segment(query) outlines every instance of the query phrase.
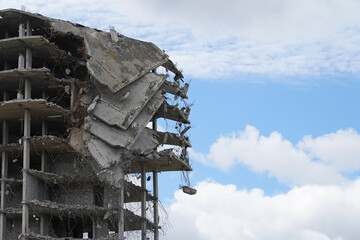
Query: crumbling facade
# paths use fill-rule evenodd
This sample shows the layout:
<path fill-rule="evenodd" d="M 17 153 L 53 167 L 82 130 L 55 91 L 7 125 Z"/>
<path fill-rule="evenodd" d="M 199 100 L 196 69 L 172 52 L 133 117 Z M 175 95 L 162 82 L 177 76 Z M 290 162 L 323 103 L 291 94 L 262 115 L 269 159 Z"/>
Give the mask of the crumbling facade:
<path fill-rule="evenodd" d="M 149 230 L 153 232 L 154 239 L 159 239 L 158 192 L 158 171 L 191 171 L 186 149 L 191 146 L 185 134 L 190 128 L 188 117 L 191 109 L 183 100 L 187 98 L 188 85 L 182 81 L 183 76 L 166 54 L 153 44 L 125 37 L 112 29 L 109 33 L 67 22 L 17 10 L 0 10 L 0 115 L 2 138 L 1 149 L 1 174 L 0 239 L 6 240 L 23 239 L 82 239 L 85 233 L 92 239 L 123 239 L 126 231 L 141 230 L 141 239 L 146 239 Z M 175 122 L 178 131 L 174 133 L 157 131 L 157 121 L 161 117 Z M 141 202 L 140 214 L 124 209 L 124 203 Z M 126 180 L 126 174 L 137 173 L 141 178 L 141 187 Z M 152 171 L 153 196 L 146 189 L 146 175 Z M 153 218 L 147 216 L 146 204 L 149 200 L 153 205 Z M 177 153 L 171 149 L 158 148 L 164 144 L 177 146 Z M 165 69 L 172 76 L 157 73 L 160 68 Z"/>

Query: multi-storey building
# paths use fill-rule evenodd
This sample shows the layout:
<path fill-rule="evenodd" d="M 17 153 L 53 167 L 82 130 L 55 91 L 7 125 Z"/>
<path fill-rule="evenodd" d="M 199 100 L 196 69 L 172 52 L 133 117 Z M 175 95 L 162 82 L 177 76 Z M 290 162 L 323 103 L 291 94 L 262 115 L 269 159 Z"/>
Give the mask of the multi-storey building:
<path fill-rule="evenodd" d="M 2 141 L 0 148 L 2 157 L 1 170 L 0 239 L 82 239 L 85 233 L 91 239 L 124 239 L 124 231 L 141 230 L 141 239 L 146 239 L 149 231 L 153 232 L 154 239 L 159 239 L 158 188 L 158 171 L 191 171 L 186 149 L 190 144 L 185 134 L 190 127 L 188 117 L 191 108 L 184 102 L 189 84 L 183 83 L 181 73 L 165 53 L 153 44 L 129 38 L 119 34 L 114 29 L 106 32 L 72 23 L 18 10 L 0 10 L 0 114 Z M 176 124 L 177 133 L 158 131 L 156 120 L 160 118 L 168 119 Z M 141 175 L 141 187 L 126 180 L 126 175 L 133 173 Z M 124 203 L 139 202 L 142 210 L 134 213 L 125 208 Z M 147 175 L 153 177 L 153 195 L 146 189 Z M 146 207 L 152 201 L 153 216 L 149 217 Z M 158 148 L 164 144 L 176 146 L 177 152 L 167 148 Z M 193 193 L 192 189 L 184 188 L 188 192 Z M 160 74 L 161 70 L 170 74 Z"/>

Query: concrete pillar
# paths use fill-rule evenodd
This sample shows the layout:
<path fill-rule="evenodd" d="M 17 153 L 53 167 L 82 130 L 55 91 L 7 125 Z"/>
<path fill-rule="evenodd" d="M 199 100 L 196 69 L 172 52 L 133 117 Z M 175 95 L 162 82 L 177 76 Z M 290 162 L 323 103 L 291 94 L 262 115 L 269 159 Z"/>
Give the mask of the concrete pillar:
<path fill-rule="evenodd" d="M 153 188 L 154 198 L 153 202 L 154 212 L 154 223 L 155 227 L 154 232 L 154 240 L 159 240 L 159 222 L 158 205 L 158 174 L 155 170 L 153 173 Z"/>
<path fill-rule="evenodd" d="M 25 98 L 23 96 L 23 85 L 24 79 L 21 77 L 20 76 L 19 83 L 20 81 L 19 87 L 19 91 L 17 95 L 17 99 L 21 99 Z M 24 69 L 25 67 L 25 60 L 24 55 L 20 53 L 18 57 L 18 69 Z"/>
<path fill-rule="evenodd" d="M 25 68 L 25 59 L 23 54 L 19 54 L 18 61 L 18 68 L 21 69 Z"/>
<path fill-rule="evenodd" d="M 26 170 L 30 168 L 30 144 L 29 139 L 31 132 L 30 130 L 31 126 L 31 113 L 30 109 L 24 109 L 24 126 L 23 149 L 23 169 Z M 25 202 L 29 200 L 28 197 L 28 188 L 32 187 L 28 185 L 28 178 L 29 178 L 28 174 L 25 170 L 23 173 L 23 188 L 22 197 L 23 201 L 22 208 L 22 233 L 26 235 L 29 231 L 29 210 L 28 206 Z M 24 91 L 25 99 L 31 99 L 31 83 L 29 79 L 25 79 L 25 87 Z M 26 50 L 26 68 L 32 68 L 32 50 L 28 48 Z M 19 37 L 25 36 L 25 25 L 20 23 L 19 28 Z M 18 62 L 19 68 L 24 68 L 24 60 L 22 55 L 20 53 L 19 58 L 19 64 Z M 26 34 L 29 36 L 31 35 L 31 31 L 30 27 L 29 27 Z M 31 26 L 30 23 L 27 23 L 27 26 Z"/>
<path fill-rule="evenodd" d="M 32 36 L 31 22 L 28 20 L 26 23 L 26 36 Z"/>
<path fill-rule="evenodd" d="M 158 172 L 154 171 L 153 172 L 153 190 L 154 198 L 153 202 L 154 212 L 154 223 L 155 227 L 154 232 L 154 240 L 159 240 L 159 220 L 158 201 Z M 157 120 L 154 116 L 153 121 L 153 130 L 157 131 Z"/>
<path fill-rule="evenodd" d="M 146 240 L 146 234 L 147 230 L 146 225 L 146 170 L 145 163 L 142 164 L 141 175 L 141 186 L 143 190 L 142 192 L 141 201 L 141 213 L 142 221 L 141 236 L 141 240 Z"/>
<path fill-rule="evenodd" d="M 71 84 L 71 91 L 70 106 L 71 110 L 73 109 L 73 105 L 75 101 L 76 94 L 77 90 L 76 92 L 76 86 L 74 81 L 72 81 Z"/>
<path fill-rule="evenodd" d="M 27 69 L 31 69 L 32 67 L 32 49 L 28 48 L 26 48 L 26 67 Z"/>
<path fill-rule="evenodd" d="M 118 225 L 118 239 L 120 240 L 124 240 L 124 233 L 125 229 L 124 224 L 125 222 L 124 217 L 124 179 L 123 177 L 121 187 L 119 190 L 119 208 Z"/>
<path fill-rule="evenodd" d="M 31 113 L 29 109 L 25 109 L 24 112 L 24 128 L 23 149 L 23 169 L 26 170 L 30 168 L 30 144 L 29 139 L 30 135 L 31 117 Z M 27 204 L 23 203 L 22 206 L 22 233 L 24 234 L 28 233 L 29 227 L 29 209 Z M 23 173 L 23 193 L 22 191 L 23 198 L 23 202 L 24 202 L 28 201 L 28 188 L 31 187 L 27 185 L 28 181 L 28 174 L 25 170 Z"/>
<path fill-rule="evenodd" d="M 40 235 L 44 236 L 48 236 L 49 234 L 49 220 L 46 214 L 41 214 L 40 219 Z M 41 154 L 41 171 L 46 173 L 47 169 L 48 156 L 47 153 L 45 151 L 42 151 Z M 44 120 L 42 120 L 42 136 L 46 136 L 48 133 L 47 122 Z M 46 96 L 46 92 L 45 91 L 42 94 L 42 96 L 45 100 Z M 44 181 L 44 189 L 46 189 L 46 185 L 47 185 Z M 46 197 L 45 194 L 44 192 L 44 197 Z"/>
<path fill-rule="evenodd" d="M 4 151 L 0 154 L 2 155 L 2 160 L 1 165 L 2 163 L 1 178 L 2 178 L 1 185 L 1 204 L 0 208 L 2 211 L 5 210 L 6 206 L 6 194 L 5 196 L 6 188 L 6 184 L 5 180 L 8 176 L 8 155 L 6 151 Z M 6 214 L 2 212 L 0 215 L 0 240 L 1 240 L 5 239 L 6 235 Z M 8 142 L 9 134 L 9 130 L 8 121 L 4 119 L 3 123 L 2 136 L 2 144 L 7 144 Z M 3 100 L 5 101 L 8 100 L 8 94 L 5 90 L 4 92 L 4 96 Z"/>
<path fill-rule="evenodd" d="M 21 23 L 20 25 L 19 23 L 19 37 L 21 37 L 25 36 L 25 24 Z"/>

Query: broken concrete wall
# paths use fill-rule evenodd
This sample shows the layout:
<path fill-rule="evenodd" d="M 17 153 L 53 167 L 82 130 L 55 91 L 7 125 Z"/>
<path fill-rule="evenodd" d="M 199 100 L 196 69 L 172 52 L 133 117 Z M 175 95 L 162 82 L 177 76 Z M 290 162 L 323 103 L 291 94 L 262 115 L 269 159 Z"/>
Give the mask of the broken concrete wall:
<path fill-rule="evenodd" d="M 93 187 L 90 185 L 60 185 L 54 186 L 54 185 L 50 187 L 49 188 L 49 193 L 50 196 L 48 200 L 58 203 L 70 205 L 76 205 L 93 206 L 94 204 L 94 194 Z"/>
<path fill-rule="evenodd" d="M 80 156 L 76 156 L 69 154 L 63 154 L 61 155 L 56 157 L 50 164 L 50 172 L 54 173 L 55 174 L 69 176 L 75 176 L 80 175 L 87 176 L 94 175 L 93 171 L 87 162 L 83 161 Z"/>

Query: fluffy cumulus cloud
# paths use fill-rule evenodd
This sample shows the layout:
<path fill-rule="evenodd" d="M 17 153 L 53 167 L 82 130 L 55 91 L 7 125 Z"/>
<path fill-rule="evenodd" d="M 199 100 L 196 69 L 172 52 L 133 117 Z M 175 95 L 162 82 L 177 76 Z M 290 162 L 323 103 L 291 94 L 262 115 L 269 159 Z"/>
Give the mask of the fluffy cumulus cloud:
<path fill-rule="evenodd" d="M 360 136 L 354 129 L 342 130 L 314 138 L 310 136 L 306 136 L 295 145 L 283 138 L 281 134 L 277 132 L 273 132 L 268 136 L 262 136 L 256 128 L 252 126 L 247 126 L 244 131 L 228 136 L 221 136 L 211 146 L 208 154 L 198 153 L 192 150 L 190 153 L 193 158 L 203 163 L 217 167 L 225 171 L 229 170 L 236 164 L 243 164 L 247 166 L 252 170 L 259 173 L 266 172 L 271 176 L 275 177 L 281 182 L 293 185 L 312 184 L 342 184 L 348 181 L 344 176 L 344 173 L 350 173 L 360 169 Z"/>
<path fill-rule="evenodd" d="M 360 3 L 356 0 L 335 0 L 331 1 L 319 0 L 289 1 L 271 0 L 243 0 L 235 1 L 231 0 L 167 1 L 162 0 L 148 1 L 135 0 L 131 1 L 114 1 L 106 0 L 102 1 L 86 0 L 73 1 L 67 0 L 36 0 L 10 1 L 0 0 L 0 8 L 19 8 L 23 5 L 32 12 L 38 12 L 45 15 L 81 23 L 85 25 L 105 30 L 112 24 L 119 32 L 129 36 L 143 39 L 154 42 L 169 53 L 173 60 L 179 63 L 188 78 L 214 79 L 229 79 L 240 80 L 236 75 L 250 73 L 272 75 L 279 79 L 283 76 L 321 76 L 325 74 L 340 74 L 345 73 L 356 74 L 360 73 L 360 38 L 358 33 L 360 29 L 360 20 L 357 15 L 360 10 Z"/>
<path fill-rule="evenodd" d="M 262 190 L 258 189 L 246 190 L 239 190 L 233 185 L 222 185 L 208 180 L 197 184 L 198 194 L 193 196 L 186 195 L 179 191 L 175 193 L 175 203 L 169 207 L 170 219 L 174 227 L 168 233 L 164 239 L 175 240 L 179 239 L 208 240 L 286 240 L 290 239 L 297 240 L 357 240 L 360 233 L 360 179 L 342 186 L 330 185 L 326 186 L 310 185 L 294 188 L 287 193 L 270 196 L 265 196 Z"/>
<path fill-rule="evenodd" d="M 198 193 L 194 196 L 188 196 L 179 191 L 175 193 L 175 202 L 169 207 L 170 219 L 175 227 L 171 229 L 165 239 L 177 239 L 184 234 L 194 240 L 216 239 L 225 240 L 238 239 L 285 240 L 289 239 L 300 240 L 357 240 L 360 233 L 358 226 L 360 222 L 360 178 L 354 179 L 348 179 L 346 173 L 359 171 L 360 167 L 360 135 L 353 129 L 342 130 L 317 137 L 305 136 L 296 145 L 285 139 L 279 132 L 273 132 L 268 136 L 262 136 L 254 126 L 247 126 L 243 131 L 227 136 L 222 136 L 211 146 L 208 155 L 191 151 L 191 157 L 206 164 L 212 165 L 226 171 L 238 163 L 248 166 L 250 170 L 257 172 L 266 172 L 271 176 L 275 176 L 278 180 L 289 184 L 291 188 L 288 192 L 269 196 L 265 195 L 262 189 L 239 189 L 234 185 L 223 185 L 210 180 L 203 181 L 196 186 Z"/>

